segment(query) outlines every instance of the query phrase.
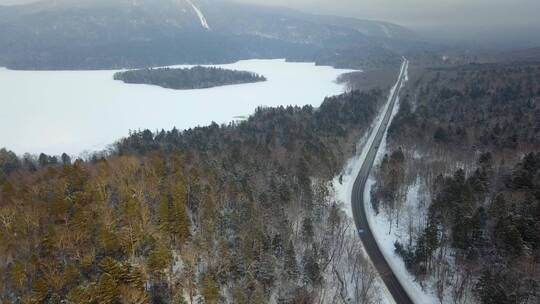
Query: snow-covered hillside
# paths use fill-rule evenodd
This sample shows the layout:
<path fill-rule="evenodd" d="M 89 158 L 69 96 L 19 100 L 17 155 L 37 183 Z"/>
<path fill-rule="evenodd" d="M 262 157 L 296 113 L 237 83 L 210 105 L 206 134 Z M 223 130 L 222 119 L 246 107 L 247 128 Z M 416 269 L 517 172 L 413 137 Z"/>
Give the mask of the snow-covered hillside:
<path fill-rule="evenodd" d="M 316 61 L 321 64 L 348 67 L 367 66 L 369 62 L 397 63 L 400 59 L 396 52 L 380 41 L 380 37 L 404 37 L 400 32 L 406 30 L 396 25 L 385 24 L 386 34 L 382 30 L 378 22 L 336 17 L 329 18 L 284 9 L 222 1 L 196 0 L 119 0 L 115 1 L 95 0 L 91 1 L 74 0 L 70 1 L 42 1 L 30 4 L 10 7 L 0 7 L 0 64 L 15 69 L 112 69 L 122 67 L 142 67 L 189 63 L 229 63 L 237 60 L 257 58 L 284 58 L 297 61 Z M 336 50 L 350 50 L 348 55 Z M 348 63 L 355 59 L 355 65 Z"/>
<path fill-rule="evenodd" d="M 209 30 L 210 30 L 210 26 L 209 26 L 207 21 L 202 11 L 190 0 L 186 0 L 192 7 L 195 12 L 197 15 L 201 23 L 201 26 L 206 29 Z"/>

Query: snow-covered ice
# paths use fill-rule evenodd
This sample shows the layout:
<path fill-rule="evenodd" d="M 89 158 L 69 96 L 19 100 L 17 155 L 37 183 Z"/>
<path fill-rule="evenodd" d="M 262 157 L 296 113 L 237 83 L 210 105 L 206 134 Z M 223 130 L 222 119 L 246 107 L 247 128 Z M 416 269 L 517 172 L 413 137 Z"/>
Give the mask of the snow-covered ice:
<path fill-rule="evenodd" d="M 269 81 L 257 83 L 218 87 L 209 89 L 180 91 L 147 85 L 135 85 L 113 80 L 114 71 L 16 71 L 0 68 L 0 104 L 2 108 L 0 115 L 0 145 L 19 153 L 38 153 L 59 154 L 63 152 L 77 154 L 85 150 L 102 149 L 120 138 L 128 135 L 128 131 L 147 128 L 151 130 L 179 128 L 185 129 L 201 125 L 207 125 L 214 121 L 218 123 L 227 123 L 239 116 L 249 116 L 258 106 L 307 105 L 319 106 L 325 97 L 343 93 L 344 86 L 334 82 L 340 74 L 350 71 L 323 66 L 316 66 L 312 63 L 290 63 L 283 60 L 247 60 L 220 66 L 224 68 L 251 71 L 264 75 Z"/>

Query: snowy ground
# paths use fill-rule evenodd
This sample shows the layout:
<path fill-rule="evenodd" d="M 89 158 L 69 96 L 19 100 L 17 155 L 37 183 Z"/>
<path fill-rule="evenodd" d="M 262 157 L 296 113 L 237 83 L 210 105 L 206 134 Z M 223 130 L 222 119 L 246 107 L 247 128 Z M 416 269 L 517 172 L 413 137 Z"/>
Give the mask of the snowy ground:
<path fill-rule="evenodd" d="M 388 234 L 389 223 L 387 217 L 382 213 L 377 217 L 370 204 L 366 204 L 369 223 L 378 244 L 385 257 L 398 278 L 415 303 L 438 303 L 437 298 L 433 294 L 423 291 L 421 287 L 407 271 L 401 258 L 394 254 L 394 242 L 404 236 L 407 225 L 403 225 L 398 229 L 394 229 L 392 233 Z M 373 141 L 377 130 L 381 124 L 385 113 L 390 103 L 388 101 L 375 120 L 369 131 L 359 142 L 357 146 L 357 155 L 350 159 L 343 171 L 342 175 L 335 178 L 333 183 L 336 199 L 344 203 L 346 213 L 352 218 L 351 198 L 354 181 L 365 159 L 368 149 Z M 407 208 L 418 209 L 419 194 L 419 184 L 410 189 L 407 198 Z M 364 196 L 364 202 L 371 202 L 370 190 L 375 181 L 371 175 L 366 185 Z M 386 152 L 386 134 L 385 134 L 374 165 L 377 166 Z M 378 280 L 378 284 L 382 287 L 383 302 L 388 303 L 394 302 L 392 297 L 384 286 L 381 280 Z M 399 100 L 398 98 L 392 114 L 392 118 L 396 115 L 399 109 Z M 389 101 L 396 87 L 393 87 L 389 95 Z M 405 83 L 408 79 L 408 75 L 406 70 Z"/>
<path fill-rule="evenodd" d="M 408 272 L 402 259 L 394 253 L 394 242 L 399 241 L 406 244 L 408 241 L 408 226 L 404 224 L 409 220 L 402 219 L 403 224 L 396 228 L 395 223 L 390 234 L 390 222 L 387 214 L 382 209 L 377 216 L 370 203 L 366 204 L 369 225 L 379 247 L 388 263 L 409 295 L 415 303 L 439 303 L 436 295 L 428 291 L 423 290 L 421 286 L 416 282 L 414 277 Z M 407 197 L 406 207 L 415 210 L 419 209 L 417 205 L 419 201 L 418 194 L 419 185 L 416 185 L 409 190 Z M 372 176 L 367 180 L 364 196 L 365 202 L 370 202 L 371 198 L 370 191 L 375 182 Z M 418 218 L 424 218 L 419 215 Z"/>
<path fill-rule="evenodd" d="M 407 225 L 401 225 L 397 228 L 393 228 L 390 234 L 390 226 L 389 217 L 382 212 L 377 215 L 369 202 L 371 202 L 371 189 L 375 182 L 372 169 L 372 173 L 368 179 L 364 192 L 364 199 L 367 216 L 370 227 L 378 245 L 388 263 L 409 295 L 415 303 L 439 303 L 436 296 L 429 292 L 424 291 L 411 274 L 407 270 L 401 257 L 397 256 L 394 251 L 394 243 L 398 240 L 406 244 Z M 418 210 L 419 196 L 419 185 L 416 185 L 409 190 L 407 195 L 406 208 Z M 378 151 L 374 166 L 379 166 L 386 152 L 386 140 L 387 134 L 385 134 L 381 143 L 381 147 Z M 391 121 L 399 110 L 399 97 L 392 114 Z M 406 74 L 406 80 L 408 80 L 408 74 Z M 402 223 L 407 222 L 403 219 Z"/>
<path fill-rule="evenodd" d="M 378 129 L 380 126 L 384 118 L 384 114 L 387 111 L 390 104 L 390 100 L 396 88 L 395 85 L 390 91 L 387 102 L 382 108 L 376 117 L 370 128 L 359 141 L 356 148 L 357 154 L 348 161 L 345 167 L 340 175 L 335 177 L 332 184 L 336 201 L 341 202 L 345 212 L 353 223 L 353 219 L 351 201 L 352 191 L 355 179 L 358 174 L 365 159 L 369 149 L 375 138 Z M 376 284 L 380 292 L 381 299 L 381 303 L 395 303 L 389 292 L 386 288 L 382 280 L 378 277 Z M 357 243 L 361 241 L 355 229 L 353 229 L 350 237 L 356 239 Z M 362 249 L 364 257 L 367 257 L 367 253 Z"/>
<path fill-rule="evenodd" d="M 389 93 L 387 101 L 379 112 L 371 126 L 364 136 L 359 141 L 357 144 L 356 149 L 357 154 L 350 159 L 348 161 L 340 176 L 336 176 L 333 182 L 333 186 L 336 192 L 336 198 L 340 201 L 345 203 L 346 213 L 352 218 L 352 212 L 351 199 L 354 182 L 368 153 L 369 148 L 372 144 L 376 136 L 376 130 L 378 130 L 384 118 L 384 115 L 387 111 L 392 97 L 396 89 L 396 84 Z M 393 114 L 397 113 L 396 110 L 399 106 L 397 101 Z"/>

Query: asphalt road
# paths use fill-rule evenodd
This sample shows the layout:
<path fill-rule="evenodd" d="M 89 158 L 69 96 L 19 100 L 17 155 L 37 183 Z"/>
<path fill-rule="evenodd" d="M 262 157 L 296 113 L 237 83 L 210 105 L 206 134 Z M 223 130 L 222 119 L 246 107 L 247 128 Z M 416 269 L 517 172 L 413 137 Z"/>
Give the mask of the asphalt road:
<path fill-rule="evenodd" d="M 364 203 L 369 203 L 364 201 L 364 191 L 367 179 L 373 166 L 374 162 L 382 140 L 390 121 L 391 115 L 400 91 L 401 85 L 405 77 L 405 72 L 408 66 L 408 61 L 404 59 L 403 65 L 398 79 L 396 89 L 391 97 L 389 106 L 372 144 L 368 152 L 353 186 L 352 199 L 352 208 L 354 220 L 362 242 L 370 258 L 396 303 L 401 304 L 414 303 L 411 299 L 395 275 L 385 259 L 374 238 L 368 223 Z"/>

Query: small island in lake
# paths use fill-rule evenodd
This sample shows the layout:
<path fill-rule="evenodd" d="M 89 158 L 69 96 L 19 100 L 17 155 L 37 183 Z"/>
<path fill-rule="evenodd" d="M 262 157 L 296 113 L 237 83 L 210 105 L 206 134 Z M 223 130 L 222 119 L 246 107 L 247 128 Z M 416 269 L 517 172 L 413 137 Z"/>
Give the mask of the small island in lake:
<path fill-rule="evenodd" d="M 135 84 L 149 84 L 177 90 L 200 89 L 208 88 L 227 85 L 250 83 L 266 81 L 264 76 L 254 73 L 245 71 L 229 70 L 223 68 L 195 66 L 191 68 L 164 68 L 140 69 L 114 73 L 114 80 L 120 80 L 126 83 Z"/>

